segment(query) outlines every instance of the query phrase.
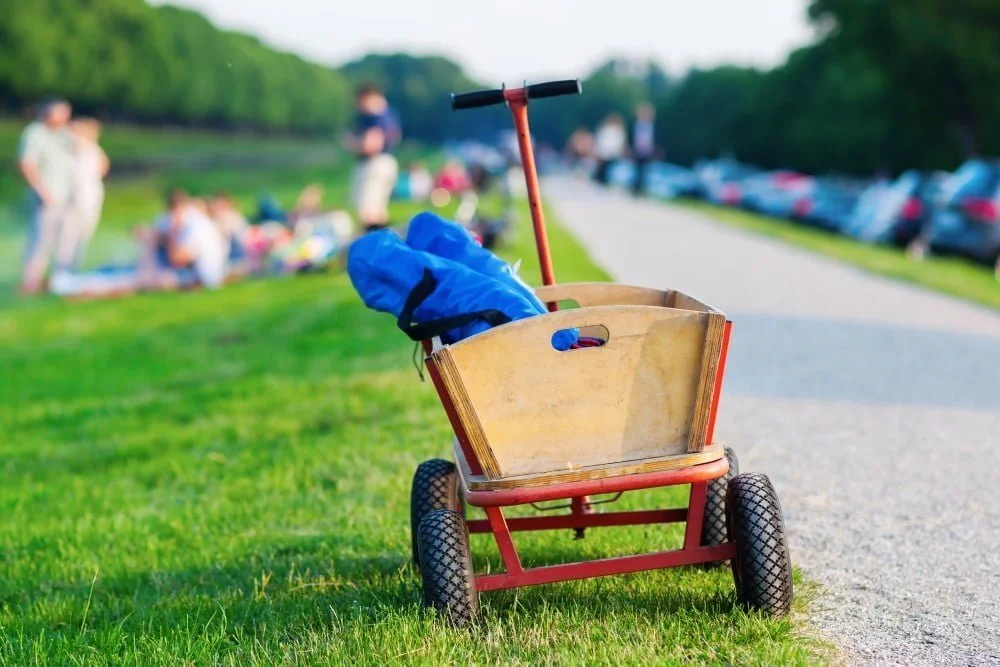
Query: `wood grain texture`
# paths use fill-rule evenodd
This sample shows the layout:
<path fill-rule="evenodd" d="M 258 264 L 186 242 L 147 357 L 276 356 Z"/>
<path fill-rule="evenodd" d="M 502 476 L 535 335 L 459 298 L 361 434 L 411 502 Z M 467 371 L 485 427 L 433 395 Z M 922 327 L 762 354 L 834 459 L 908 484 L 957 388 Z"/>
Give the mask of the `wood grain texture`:
<path fill-rule="evenodd" d="M 462 375 L 456 368 L 454 359 L 448 346 L 441 346 L 434 351 L 429 362 L 435 364 L 441 379 L 452 402 L 453 408 L 464 429 L 465 435 L 474 452 L 485 475 L 491 478 L 501 477 L 502 472 L 494 453 L 488 442 L 476 409 L 469 397 Z"/>
<path fill-rule="evenodd" d="M 718 444 L 697 453 L 686 453 L 637 461 L 582 468 L 578 470 L 507 477 L 496 479 L 491 479 L 484 475 L 472 475 L 469 470 L 469 465 L 456 442 L 454 449 L 457 467 L 464 487 L 472 491 L 508 490 L 518 488 L 529 488 L 556 484 L 672 470 L 703 464 L 718 460 L 724 456 L 724 447 Z"/>
<path fill-rule="evenodd" d="M 536 296 L 545 303 L 557 303 L 563 301 L 574 301 L 581 307 L 612 305 L 624 305 L 667 306 L 672 293 L 668 291 L 619 284 L 594 282 L 590 283 L 571 283 L 539 287 L 535 289 Z"/>
<path fill-rule="evenodd" d="M 670 291 L 671 296 L 666 305 L 669 307 L 702 312 L 721 313 L 711 306 L 691 296 L 679 291 Z"/>
<path fill-rule="evenodd" d="M 546 303 L 557 303 L 563 301 L 574 301 L 581 307 L 608 305 L 642 305 L 674 308 L 699 312 L 720 313 L 717 309 L 683 292 L 609 283 L 592 282 L 588 283 L 569 283 L 535 288 L 535 292 L 539 299 Z"/>
<path fill-rule="evenodd" d="M 711 314 L 650 306 L 604 306 L 561 311 L 510 323 L 432 353 L 486 476 L 491 479 L 547 472 L 568 472 L 582 468 L 686 454 L 692 442 L 691 430 L 696 418 L 706 337 L 710 335 Z M 560 329 L 603 325 L 611 335 L 604 347 L 558 352 L 551 345 L 551 336 Z"/>

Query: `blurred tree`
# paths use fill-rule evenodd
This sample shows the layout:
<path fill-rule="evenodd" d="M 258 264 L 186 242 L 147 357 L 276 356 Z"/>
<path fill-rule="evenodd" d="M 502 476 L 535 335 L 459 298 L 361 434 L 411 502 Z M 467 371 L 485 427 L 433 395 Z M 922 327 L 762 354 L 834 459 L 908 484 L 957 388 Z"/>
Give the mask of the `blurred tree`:
<path fill-rule="evenodd" d="M 760 90 L 763 76 L 759 70 L 730 66 L 708 70 L 693 70 L 668 94 L 658 104 L 657 125 L 658 138 L 664 149 L 668 160 L 688 164 L 699 158 L 733 152 L 742 153 L 740 143 L 752 141 L 743 133 L 754 130 L 748 124 L 750 111 Z"/>
<path fill-rule="evenodd" d="M 197 12 L 171 6 L 151 7 L 141 0 L 33 0 L 29 2 L 0 2 L 0 90 L 9 99 L 24 106 L 47 94 L 65 96 L 86 112 L 150 122 L 163 122 L 265 130 L 328 131 L 344 128 L 350 114 L 350 92 L 342 73 L 269 48 L 254 37 L 220 30 Z"/>
<path fill-rule="evenodd" d="M 892 91 L 893 116 L 906 122 L 934 143 L 928 147 L 930 154 L 945 158 L 950 151 L 939 143 L 944 128 L 951 132 L 962 155 L 971 156 L 983 150 L 1000 151 L 995 119 L 1000 117 L 1000 97 L 995 93 L 1000 87 L 1000 2 L 988 0 L 813 0 L 809 15 L 829 36 L 830 42 L 844 53 L 861 54 L 881 70 Z"/>
<path fill-rule="evenodd" d="M 484 136 L 499 129 L 503 116 L 497 112 L 481 111 L 457 114 L 452 112 L 450 106 L 450 94 L 485 87 L 470 79 L 458 64 L 442 56 L 419 56 L 403 53 L 371 54 L 343 66 L 341 70 L 355 86 L 364 83 L 374 83 L 382 88 L 390 102 L 400 114 L 405 137 L 429 141 L 439 141 L 450 138 L 471 135 Z"/>

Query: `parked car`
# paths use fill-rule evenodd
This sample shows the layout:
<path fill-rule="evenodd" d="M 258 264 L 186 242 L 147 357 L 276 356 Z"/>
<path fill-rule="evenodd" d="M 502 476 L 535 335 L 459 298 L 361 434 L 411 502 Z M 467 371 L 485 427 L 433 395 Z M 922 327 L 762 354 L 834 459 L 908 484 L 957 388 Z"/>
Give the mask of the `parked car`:
<path fill-rule="evenodd" d="M 804 187 L 793 205 L 792 218 L 803 223 L 829 231 L 837 232 L 841 230 L 858 204 L 861 190 L 857 185 L 830 179 L 810 179 L 809 183 Z"/>
<path fill-rule="evenodd" d="M 629 160 L 617 160 L 608 167 L 608 185 L 614 187 L 619 188 L 630 189 L 633 185 L 636 175 L 636 169 L 634 163 Z"/>
<path fill-rule="evenodd" d="M 994 265 L 1000 272 L 1000 161 L 973 160 L 966 163 L 947 180 L 942 189 L 940 205 L 934 213 L 926 239 L 922 235 L 915 243 L 917 251 L 927 244 L 934 253 L 960 255 Z"/>
<path fill-rule="evenodd" d="M 894 182 L 880 181 L 873 185 L 863 194 L 858 206 L 842 229 L 844 233 L 867 242 L 889 243 L 905 246 L 911 243 L 929 224 L 942 188 L 947 178 L 947 174 L 910 170 L 900 175 Z"/>
<path fill-rule="evenodd" d="M 693 171 L 682 166 L 661 162 L 653 162 L 646 167 L 643 189 L 646 193 L 652 196 L 666 198 L 673 198 L 681 196 L 694 196 L 698 193 L 700 185 L 697 177 Z"/>
<path fill-rule="evenodd" d="M 743 192 L 743 182 L 759 173 L 757 169 L 737 162 L 728 158 L 700 162 L 695 165 L 694 171 L 698 181 L 698 187 L 694 194 L 714 203 L 731 206 L 739 205 Z"/>
<path fill-rule="evenodd" d="M 748 210 L 779 218 L 792 218 L 795 213 L 796 202 L 805 197 L 814 186 L 814 178 L 790 171 L 775 171 L 758 174 L 744 179 L 740 185 L 740 196 L 739 205 Z"/>

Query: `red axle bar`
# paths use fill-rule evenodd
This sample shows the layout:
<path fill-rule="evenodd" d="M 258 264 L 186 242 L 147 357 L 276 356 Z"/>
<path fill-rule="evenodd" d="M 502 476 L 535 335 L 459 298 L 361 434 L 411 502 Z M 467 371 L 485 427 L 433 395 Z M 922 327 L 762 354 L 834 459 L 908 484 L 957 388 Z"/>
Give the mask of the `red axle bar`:
<path fill-rule="evenodd" d="M 666 510 L 647 510 L 577 515 L 538 516 L 510 518 L 505 520 L 510 531 L 531 531 L 573 528 L 623 526 L 683 522 L 687 520 L 688 509 L 668 509 Z M 466 521 L 470 533 L 491 533 L 490 522 L 484 518 Z"/>
<path fill-rule="evenodd" d="M 735 557 L 735 545 L 729 543 L 721 545 L 669 551 L 533 568 L 519 571 L 475 576 L 476 588 L 480 592 L 613 575 L 672 567 L 730 560 Z"/>

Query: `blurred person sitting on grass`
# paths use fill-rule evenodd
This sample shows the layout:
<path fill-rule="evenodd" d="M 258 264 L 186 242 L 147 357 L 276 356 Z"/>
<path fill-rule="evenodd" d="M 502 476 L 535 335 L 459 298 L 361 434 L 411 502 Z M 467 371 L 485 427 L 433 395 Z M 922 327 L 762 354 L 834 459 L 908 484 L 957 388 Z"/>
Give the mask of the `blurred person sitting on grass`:
<path fill-rule="evenodd" d="M 18 169 L 29 188 L 30 224 L 29 238 L 25 254 L 20 291 L 25 294 L 36 294 L 42 291 L 48 267 L 62 227 L 69 211 L 74 169 L 73 141 L 67 128 L 72 112 L 70 105 L 64 100 L 48 100 L 39 107 L 38 120 L 28 125 L 21 136 L 18 155 Z"/>
<path fill-rule="evenodd" d="M 398 117 L 378 87 L 366 83 L 358 89 L 356 96 L 357 115 L 354 133 L 345 137 L 345 144 L 357 157 L 352 186 L 351 201 L 360 222 L 368 232 L 389 226 L 389 204 L 398 174 L 398 164 L 392 152 L 400 141 L 401 133 Z"/>
<path fill-rule="evenodd" d="M 410 165 L 408 171 L 410 200 L 421 202 L 427 200 L 433 188 L 433 177 L 427 168 L 426 164 L 420 161 L 416 161 Z"/>
<path fill-rule="evenodd" d="M 224 192 L 217 192 L 208 199 L 207 210 L 209 218 L 214 222 L 218 231 L 222 237 L 230 260 L 242 260 L 245 256 L 244 236 L 249 226 L 246 217 L 241 213 L 230 195 Z"/>
<path fill-rule="evenodd" d="M 168 195 L 166 212 L 156 221 L 151 229 L 140 230 L 139 235 L 143 250 L 138 275 L 140 286 L 144 289 L 175 289 L 201 286 L 215 288 L 221 286 L 227 275 L 227 251 L 224 239 L 216 225 L 183 190 L 174 190 Z"/>
<path fill-rule="evenodd" d="M 288 222 L 293 228 L 301 221 L 314 217 L 323 213 L 322 205 L 325 192 L 323 188 L 318 184 L 313 183 L 306 186 L 300 195 L 294 207 L 288 216 Z"/>

